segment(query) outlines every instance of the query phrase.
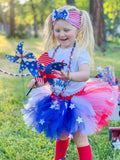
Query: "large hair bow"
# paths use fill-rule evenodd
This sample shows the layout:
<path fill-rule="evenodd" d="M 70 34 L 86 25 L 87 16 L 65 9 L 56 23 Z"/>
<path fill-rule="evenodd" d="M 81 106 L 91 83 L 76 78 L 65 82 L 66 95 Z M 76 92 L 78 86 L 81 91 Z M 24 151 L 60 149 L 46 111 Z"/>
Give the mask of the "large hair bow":
<path fill-rule="evenodd" d="M 53 12 L 52 21 L 56 21 L 58 19 L 62 19 L 66 20 L 68 18 L 69 14 L 67 10 L 65 10 L 58 12 L 57 10 L 53 10 Z"/>

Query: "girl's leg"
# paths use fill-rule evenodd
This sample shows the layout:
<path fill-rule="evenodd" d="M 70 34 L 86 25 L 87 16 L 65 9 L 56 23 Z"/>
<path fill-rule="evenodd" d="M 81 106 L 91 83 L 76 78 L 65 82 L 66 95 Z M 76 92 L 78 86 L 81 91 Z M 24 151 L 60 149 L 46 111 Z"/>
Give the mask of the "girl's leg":
<path fill-rule="evenodd" d="M 58 139 L 56 141 L 55 157 L 55 160 L 59 160 L 65 158 L 65 157 L 69 143 L 69 137 L 66 137 Z"/>
<path fill-rule="evenodd" d="M 79 156 L 79 160 L 92 160 L 92 155 L 91 148 L 88 141 L 88 137 L 86 136 L 82 136 L 80 132 L 78 130 L 77 132 L 73 139 L 74 139 L 74 140 L 76 144 Z"/>

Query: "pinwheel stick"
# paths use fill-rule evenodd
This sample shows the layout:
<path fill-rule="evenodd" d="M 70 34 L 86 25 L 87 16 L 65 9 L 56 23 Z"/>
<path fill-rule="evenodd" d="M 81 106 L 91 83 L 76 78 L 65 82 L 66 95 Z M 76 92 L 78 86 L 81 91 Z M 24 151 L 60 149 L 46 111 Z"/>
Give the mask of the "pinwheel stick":
<path fill-rule="evenodd" d="M 33 88 L 30 88 L 26 95 L 27 97 L 29 95 Z M 35 86 L 37 83 L 37 81 L 35 81 Z"/>

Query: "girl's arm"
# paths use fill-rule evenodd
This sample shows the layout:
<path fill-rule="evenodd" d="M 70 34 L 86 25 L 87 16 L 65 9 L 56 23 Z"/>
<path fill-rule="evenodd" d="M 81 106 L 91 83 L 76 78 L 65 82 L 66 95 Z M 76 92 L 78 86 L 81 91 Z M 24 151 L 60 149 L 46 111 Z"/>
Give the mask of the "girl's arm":
<path fill-rule="evenodd" d="M 70 72 L 69 75 L 68 79 L 72 81 L 81 82 L 87 81 L 89 79 L 90 75 L 90 65 L 86 63 L 87 64 L 83 64 L 79 66 L 79 71 L 77 72 Z"/>

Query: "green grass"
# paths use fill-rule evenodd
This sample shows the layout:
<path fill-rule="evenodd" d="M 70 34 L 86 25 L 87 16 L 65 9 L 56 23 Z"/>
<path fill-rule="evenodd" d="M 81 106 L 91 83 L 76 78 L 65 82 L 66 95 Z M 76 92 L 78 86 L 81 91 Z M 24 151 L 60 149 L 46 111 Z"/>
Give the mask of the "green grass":
<path fill-rule="evenodd" d="M 120 74 L 120 66 L 119 68 L 120 64 L 120 48 L 119 51 L 115 51 L 115 47 L 120 47 L 120 43 L 115 43 L 109 42 L 109 43 L 104 45 L 104 48 L 96 50 L 95 51 L 95 57 L 94 55 L 95 64 L 96 68 L 97 66 L 101 66 L 104 67 L 109 65 L 113 66 L 115 70 L 116 76 L 119 76 Z M 105 50 L 103 53 L 103 49 Z"/>
<path fill-rule="evenodd" d="M 23 108 L 23 102 L 28 99 L 24 95 L 28 90 L 27 85 L 32 77 L 24 77 L 24 86 L 23 83 L 23 79 L 20 77 L 14 77 L 0 73 L 0 160 L 54 160 L 55 145 L 55 141 L 51 141 L 45 138 L 44 134 L 39 135 L 30 128 L 29 128 L 24 124 L 22 115 L 20 110 Z M 118 150 L 114 151 L 111 147 L 109 140 L 109 126 L 120 126 L 120 122 L 112 121 L 108 127 L 104 127 L 103 130 L 96 134 L 89 136 L 89 140 L 92 148 L 93 156 L 93 160 L 119 160 L 120 154 Z M 0 46 L 0 69 L 6 70 L 8 72 L 18 73 L 19 65 L 8 62 L 4 55 L 7 54 L 14 55 L 15 53 L 16 45 L 22 40 L 14 39 L 7 39 L 3 36 L 0 36 L 1 41 Z M 120 55 L 118 52 L 114 52 L 114 47 L 119 45 L 115 43 L 109 43 L 106 47 L 107 56 L 103 56 L 101 49 L 95 50 L 95 66 L 102 66 L 111 65 L 115 67 L 115 72 L 119 77 L 120 73 L 120 69 L 119 68 L 120 64 L 119 59 L 120 59 Z M 41 53 L 43 49 L 42 44 L 41 38 L 37 39 L 32 38 L 30 39 L 25 39 L 24 50 L 28 50 L 32 51 L 38 57 Z M 74 142 L 70 139 L 70 144 L 67 152 L 66 159 L 69 160 L 78 160 L 78 156 L 76 147 Z M 96 69 L 91 71 L 91 75 L 97 74 Z M 24 72 L 28 72 L 27 70 Z"/>

